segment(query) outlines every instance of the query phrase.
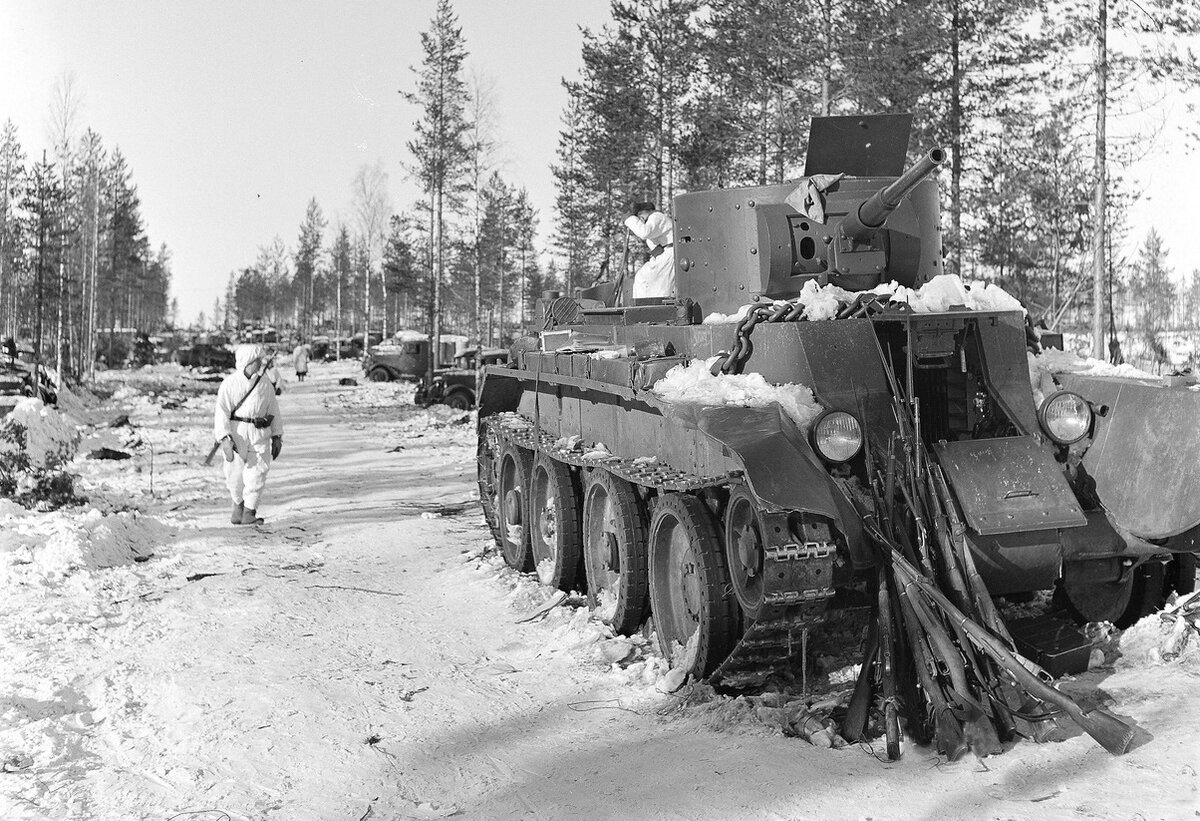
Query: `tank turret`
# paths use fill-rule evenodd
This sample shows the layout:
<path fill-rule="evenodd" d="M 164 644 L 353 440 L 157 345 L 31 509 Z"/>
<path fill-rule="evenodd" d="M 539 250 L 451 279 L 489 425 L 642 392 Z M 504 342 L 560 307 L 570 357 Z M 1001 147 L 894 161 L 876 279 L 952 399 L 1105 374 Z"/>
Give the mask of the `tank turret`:
<path fill-rule="evenodd" d="M 930 178 L 946 157 L 943 148 L 933 148 L 910 168 L 897 175 L 861 177 L 844 174 L 812 174 L 795 183 L 698 192 L 676 196 L 674 204 L 678 296 L 695 301 L 705 315 L 712 312 L 730 313 L 757 299 L 786 299 L 798 295 L 810 279 L 858 292 L 892 280 L 914 288 L 943 272 L 937 184 Z"/>

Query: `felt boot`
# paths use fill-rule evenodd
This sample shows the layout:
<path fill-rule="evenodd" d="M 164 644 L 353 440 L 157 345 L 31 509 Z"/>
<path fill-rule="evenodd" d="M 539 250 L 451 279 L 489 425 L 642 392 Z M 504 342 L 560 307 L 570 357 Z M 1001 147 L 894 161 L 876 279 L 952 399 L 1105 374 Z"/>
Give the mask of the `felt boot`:
<path fill-rule="evenodd" d="M 255 525 L 264 523 L 264 519 L 257 517 L 255 509 L 249 508 L 243 508 L 242 517 L 240 523 L 244 525 Z"/>
<path fill-rule="evenodd" d="M 232 504 L 231 518 L 230 520 L 232 524 L 241 524 L 243 515 L 244 506 L 244 502 L 237 502 Z"/>

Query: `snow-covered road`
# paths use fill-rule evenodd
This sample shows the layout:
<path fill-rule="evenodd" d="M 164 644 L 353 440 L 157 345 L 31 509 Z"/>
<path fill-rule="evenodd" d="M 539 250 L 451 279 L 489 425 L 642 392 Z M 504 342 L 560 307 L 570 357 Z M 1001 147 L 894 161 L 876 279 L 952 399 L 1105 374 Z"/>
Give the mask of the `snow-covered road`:
<path fill-rule="evenodd" d="M 778 732 L 762 702 L 658 692 L 662 663 L 645 641 L 613 638 L 573 602 L 522 623 L 551 593 L 505 569 L 492 549 L 474 499 L 474 435 L 471 420 L 443 409 L 416 410 L 400 385 L 337 386 L 344 366 L 315 368 L 308 383 L 287 385 L 285 446 L 259 509 L 268 522 L 261 528 L 231 527 L 218 467 L 200 467 L 209 439 L 210 396 L 195 396 L 174 407 L 131 388 L 120 393 L 144 446 L 130 462 L 77 462 L 97 508 L 41 514 L 6 509 L 0 563 L 0 819 L 361 819 L 428 818 L 648 819 L 1185 818 L 1200 816 L 1200 709 L 1193 700 L 1200 664 L 1132 665 L 1091 674 L 1081 685 L 1101 687 L 1145 732 L 1139 747 L 1118 760 L 1081 735 L 1057 744 L 1023 744 L 1003 756 L 946 764 L 928 750 L 909 746 L 901 763 L 879 763 L 866 748 L 819 749 Z"/>

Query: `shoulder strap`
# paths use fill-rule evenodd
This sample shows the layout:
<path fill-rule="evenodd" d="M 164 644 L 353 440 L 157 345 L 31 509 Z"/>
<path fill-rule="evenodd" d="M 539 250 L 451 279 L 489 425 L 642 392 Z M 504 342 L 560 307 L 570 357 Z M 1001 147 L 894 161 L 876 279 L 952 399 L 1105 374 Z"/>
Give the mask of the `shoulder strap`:
<path fill-rule="evenodd" d="M 240 408 L 250 396 L 258 385 L 263 377 L 264 371 L 260 371 L 250 385 L 246 392 L 235 406 L 231 409 L 230 414 L 231 419 L 235 415 Z"/>

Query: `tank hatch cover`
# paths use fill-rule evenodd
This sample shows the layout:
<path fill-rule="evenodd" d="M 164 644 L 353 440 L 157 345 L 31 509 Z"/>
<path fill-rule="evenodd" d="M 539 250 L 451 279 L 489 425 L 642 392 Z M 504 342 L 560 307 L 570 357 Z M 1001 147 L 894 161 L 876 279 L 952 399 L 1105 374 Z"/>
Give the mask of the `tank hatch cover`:
<path fill-rule="evenodd" d="M 844 173 L 853 177 L 894 177 L 903 173 L 911 128 L 912 114 L 887 114 L 858 116 L 816 117 L 812 118 L 804 175 Z"/>
<path fill-rule="evenodd" d="M 1085 525 L 1086 519 L 1050 450 L 1029 436 L 1010 438 L 941 442 L 936 447 L 939 460 L 958 498 L 968 524 L 982 535 L 989 535 Z"/>

